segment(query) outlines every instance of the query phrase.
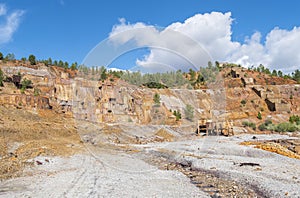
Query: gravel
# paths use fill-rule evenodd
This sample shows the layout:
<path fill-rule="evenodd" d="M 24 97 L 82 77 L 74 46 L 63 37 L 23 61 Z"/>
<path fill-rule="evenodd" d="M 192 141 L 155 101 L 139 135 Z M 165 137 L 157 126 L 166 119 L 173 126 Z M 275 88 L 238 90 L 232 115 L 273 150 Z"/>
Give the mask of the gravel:
<path fill-rule="evenodd" d="M 192 184 L 189 178 L 180 172 L 173 170 L 162 170 L 143 161 L 141 156 L 151 157 L 150 153 L 160 153 L 169 160 L 180 163 L 186 161 L 193 171 L 202 170 L 216 175 L 225 181 L 233 181 L 247 188 L 254 189 L 257 194 L 266 197 L 300 197 L 300 161 L 249 146 L 243 146 L 238 143 L 245 141 L 253 141 L 253 135 L 240 135 L 231 137 L 215 137 L 195 138 L 194 140 L 174 142 L 151 143 L 144 145 L 127 145 L 131 148 L 142 151 L 133 153 L 111 150 L 91 149 L 89 153 L 79 154 L 67 158 L 57 157 L 40 157 L 33 159 L 35 166 L 26 168 L 22 177 L 12 179 L 1 182 L 0 187 L 0 197 L 209 197 L 209 195 Z M 255 135 L 257 140 L 290 139 L 290 136 L 274 135 Z M 254 166 L 246 165 L 241 167 L 241 163 L 252 163 L 259 164 Z"/>
<path fill-rule="evenodd" d="M 58 158 L 60 157 L 50 158 L 40 157 L 33 160 L 43 163 L 26 170 L 23 177 L 8 180 L 1 183 L 0 188 L 0 197 L 207 197 L 207 194 L 201 191 L 188 181 L 190 180 L 181 173 L 176 171 L 163 171 L 140 160 L 136 159 L 124 154 L 115 154 L 97 153 L 96 158 L 90 155 L 75 155 L 69 158 Z"/>
<path fill-rule="evenodd" d="M 253 135 L 240 135 L 227 138 L 228 137 L 208 137 L 196 140 L 179 142 L 163 143 L 159 146 L 147 148 L 150 150 L 155 150 L 159 151 L 163 148 L 164 151 L 169 153 L 176 152 L 173 156 L 174 160 L 180 163 L 185 160 L 191 164 L 191 170 L 200 170 L 214 173 L 225 179 L 232 180 L 256 190 L 258 194 L 268 197 L 300 197 L 300 161 L 296 159 L 293 159 L 273 153 L 258 149 L 251 146 L 247 146 L 239 145 L 240 142 L 252 140 Z M 276 135 L 256 135 L 257 140 L 291 139 L 288 136 Z M 259 166 L 240 166 L 241 163 L 252 163 L 259 164 Z"/>

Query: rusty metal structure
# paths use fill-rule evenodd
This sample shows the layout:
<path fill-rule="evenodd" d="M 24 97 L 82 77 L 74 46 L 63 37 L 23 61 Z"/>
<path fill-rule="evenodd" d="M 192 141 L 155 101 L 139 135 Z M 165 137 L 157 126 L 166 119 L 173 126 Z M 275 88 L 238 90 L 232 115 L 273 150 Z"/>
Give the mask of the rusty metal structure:
<path fill-rule="evenodd" d="M 200 135 L 200 133 L 205 133 L 203 134 L 207 136 L 210 135 L 219 135 L 230 136 L 234 135 L 233 128 L 233 121 L 224 120 L 222 121 L 214 121 L 209 119 L 203 118 L 202 118 L 198 120 L 197 127 L 197 135 Z"/>

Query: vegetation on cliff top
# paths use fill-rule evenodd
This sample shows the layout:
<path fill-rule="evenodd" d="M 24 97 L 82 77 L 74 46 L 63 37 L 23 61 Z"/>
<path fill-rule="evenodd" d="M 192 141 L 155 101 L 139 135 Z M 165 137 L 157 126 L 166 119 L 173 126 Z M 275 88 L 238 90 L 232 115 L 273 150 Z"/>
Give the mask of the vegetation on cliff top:
<path fill-rule="evenodd" d="M 65 69 L 70 69 L 75 70 L 79 69 L 85 73 L 85 74 L 90 73 L 99 74 L 98 79 L 101 80 L 105 80 L 108 76 L 112 76 L 116 78 L 120 78 L 132 84 L 140 86 L 142 85 L 146 86 L 150 88 L 166 88 L 185 87 L 190 89 L 205 85 L 208 82 L 214 82 L 219 72 L 227 68 L 236 68 L 242 66 L 232 63 L 222 63 L 222 64 L 217 61 L 213 64 L 213 63 L 209 61 L 206 67 L 200 67 L 198 71 L 191 69 L 187 72 L 182 72 L 181 70 L 162 73 L 144 74 L 138 71 L 137 72 L 121 71 L 113 71 L 109 70 L 104 67 L 87 67 L 83 65 L 78 65 L 77 62 L 70 64 L 66 61 L 58 60 L 54 60 L 54 61 L 50 58 L 43 60 L 37 60 L 35 56 L 32 53 L 28 58 L 24 57 L 20 60 L 24 63 L 28 63 L 31 65 L 35 65 L 41 63 L 47 66 L 56 66 L 61 67 Z M 281 77 L 281 78 L 294 80 L 300 83 L 300 70 L 298 69 L 290 74 L 285 74 L 279 70 L 274 70 L 270 71 L 270 69 L 261 64 L 257 67 L 250 67 L 246 69 L 249 71 L 253 71 L 261 73 L 268 75 L 272 77 Z M 0 51 L 0 58 L 4 63 L 8 61 L 16 61 L 14 53 L 8 53 L 5 57 Z"/>

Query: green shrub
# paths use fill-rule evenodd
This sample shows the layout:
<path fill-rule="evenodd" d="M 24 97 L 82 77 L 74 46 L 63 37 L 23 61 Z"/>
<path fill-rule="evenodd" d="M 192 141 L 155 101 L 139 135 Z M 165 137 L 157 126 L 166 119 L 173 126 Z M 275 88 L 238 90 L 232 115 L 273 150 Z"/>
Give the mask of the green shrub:
<path fill-rule="evenodd" d="M 187 104 L 185 110 L 185 115 L 187 120 L 193 121 L 194 115 L 194 108 L 189 104 Z"/>
<path fill-rule="evenodd" d="M 300 122 L 300 117 L 297 115 L 292 115 L 291 117 L 290 115 L 289 122 L 291 123 L 295 123 Z"/>
<path fill-rule="evenodd" d="M 281 123 L 276 126 L 275 131 L 278 132 L 295 132 L 297 129 L 297 127 L 293 124 L 289 122 L 283 122 L 285 123 Z"/>
<path fill-rule="evenodd" d="M 247 102 L 246 100 L 242 100 L 241 103 L 244 107 Z"/>
<path fill-rule="evenodd" d="M 182 116 L 181 115 L 181 114 L 179 110 L 175 111 L 177 110 L 174 110 L 173 115 L 176 116 L 176 121 L 180 120 Z"/>
<path fill-rule="evenodd" d="M 260 125 L 259 124 L 258 128 L 260 131 L 264 131 L 268 130 L 268 128 L 266 124 L 264 123 Z"/>
<path fill-rule="evenodd" d="M 261 120 L 262 118 L 261 112 L 258 112 L 257 118 Z"/>
<path fill-rule="evenodd" d="M 155 93 L 153 99 L 153 100 L 156 105 L 160 105 L 160 101 L 161 99 L 159 94 L 157 93 Z"/>
<path fill-rule="evenodd" d="M 22 87 L 23 90 L 24 88 L 24 90 L 32 85 L 32 81 L 25 78 L 26 79 L 23 79 L 21 83 Z"/>
<path fill-rule="evenodd" d="M 265 122 L 263 124 L 259 125 L 258 129 L 262 131 L 268 130 L 273 131 L 274 131 L 276 127 L 277 126 L 273 124 L 271 120 L 265 120 Z"/>
<path fill-rule="evenodd" d="M 266 120 L 265 123 L 267 126 L 270 125 L 272 125 L 272 121 L 270 120 Z"/>
<path fill-rule="evenodd" d="M 243 121 L 242 124 L 244 127 L 249 127 L 253 129 L 254 130 L 256 130 L 256 124 L 251 122 L 245 121 Z"/>

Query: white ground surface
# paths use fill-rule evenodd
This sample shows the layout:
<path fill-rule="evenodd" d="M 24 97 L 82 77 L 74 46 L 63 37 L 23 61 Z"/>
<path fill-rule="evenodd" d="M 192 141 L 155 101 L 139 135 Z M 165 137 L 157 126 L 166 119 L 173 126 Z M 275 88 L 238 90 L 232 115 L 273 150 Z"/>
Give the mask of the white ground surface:
<path fill-rule="evenodd" d="M 26 169 L 25 176 L 5 181 L 0 184 L 0 197 L 206 197 L 207 195 L 191 184 L 189 180 L 181 173 L 174 171 L 165 171 L 161 170 L 127 154 L 95 151 L 91 153 L 76 155 L 68 158 L 41 158 L 34 159 L 44 163 L 31 168 Z M 292 159 L 272 153 L 250 147 L 238 145 L 240 142 L 251 139 L 253 135 L 240 135 L 232 137 L 207 137 L 194 140 L 168 143 L 153 143 L 145 145 L 130 145 L 146 151 L 147 152 L 158 151 L 167 151 L 172 154 L 173 158 L 178 161 L 185 160 L 192 162 L 192 168 L 210 171 L 214 171 L 224 178 L 232 179 L 246 186 L 254 187 L 268 197 L 300 197 L 300 160 Z M 257 140 L 278 139 L 290 138 L 287 136 L 265 135 L 256 135 Z M 261 167 L 242 166 L 238 165 L 245 162 L 259 163 Z M 44 160 L 49 159 L 49 163 Z"/>
<path fill-rule="evenodd" d="M 173 171 L 165 171 L 159 170 L 155 167 L 151 166 L 140 160 L 124 155 L 114 155 L 102 154 L 98 159 L 89 155 L 76 155 L 69 158 L 46 158 L 51 160 L 46 163 L 44 158 L 38 158 L 37 160 L 44 163 L 30 170 L 26 170 L 27 174 L 31 172 L 34 176 L 27 176 L 9 180 L 1 183 L 0 188 L 0 197 L 206 197 L 206 194 L 202 192 L 189 182 L 189 180 L 181 173 Z M 104 161 L 103 165 L 99 159 Z"/>
<path fill-rule="evenodd" d="M 222 177 L 234 180 L 246 186 L 251 186 L 257 189 L 268 197 L 300 197 L 300 160 L 290 158 L 248 146 L 239 145 L 240 142 L 252 140 L 253 135 L 240 135 L 227 138 L 228 137 L 211 137 L 190 141 L 177 142 L 156 144 L 148 147 L 149 152 L 152 150 L 158 150 L 162 149 L 174 152 L 176 150 L 175 160 L 179 162 L 184 160 L 192 163 L 192 168 L 215 172 L 219 174 Z M 291 139 L 288 136 L 274 135 L 255 135 L 258 140 Z M 260 167 L 256 166 L 241 166 L 238 164 L 248 162 L 260 164 Z"/>

